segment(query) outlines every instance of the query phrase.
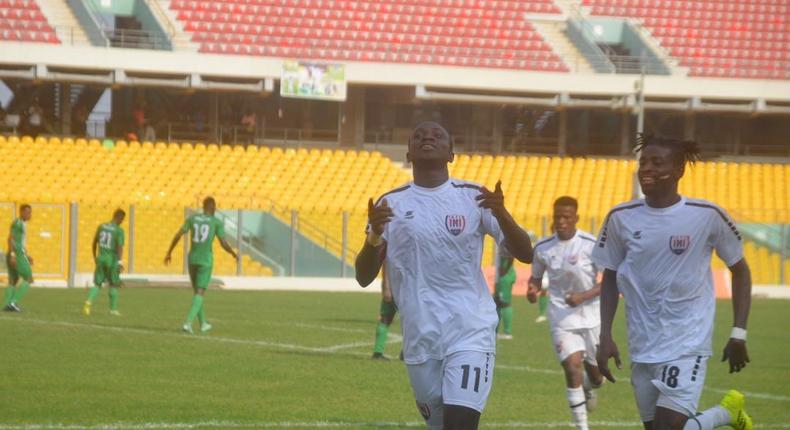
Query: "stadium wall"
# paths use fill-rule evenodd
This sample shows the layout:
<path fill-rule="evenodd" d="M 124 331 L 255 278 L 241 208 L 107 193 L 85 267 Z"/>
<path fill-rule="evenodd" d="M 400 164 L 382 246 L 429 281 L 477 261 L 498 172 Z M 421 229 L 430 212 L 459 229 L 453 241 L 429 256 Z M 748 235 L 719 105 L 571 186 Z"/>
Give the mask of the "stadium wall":
<path fill-rule="evenodd" d="M 78 71 L 105 71 L 112 74 L 111 85 L 134 84 L 124 76 L 130 74 L 172 75 L 184 79 L 187 87 L 200 88 L 202 76 L 266 80 L 269 91 L 273 88 L 273 81 L 279 79 L 283 59 L 260 57 L 206 54 L 191 52 L 171 52 L 115 48 L 111 49 L 92 47 L 2 42 L 0 46 L 4 54 L 0 58 L 0 65 L 14 66 L 35 66 L 32 79 L 57 80 L 49 71 L 60 68 Z M 564 93 L 595 96 L 632 95 L 638 75 L 548 73 L 499 69 L 483 69 L 422 65 L 351 62 L 346 64 L 346 77 L 349 84 L 427 86 L 471 90 L 557 94 Z M 698 98 L 724 100 L 763 100 L 767 102 L 790 102 L 790 81 L 687 77 L 650 75 L 645 78 L 645 96 L 671 99 Z M 0 78 L 9 75 L 10 68 L 0 71 Z M 28 77 L 18 70 L 13 70 L 15 77 Z"/>

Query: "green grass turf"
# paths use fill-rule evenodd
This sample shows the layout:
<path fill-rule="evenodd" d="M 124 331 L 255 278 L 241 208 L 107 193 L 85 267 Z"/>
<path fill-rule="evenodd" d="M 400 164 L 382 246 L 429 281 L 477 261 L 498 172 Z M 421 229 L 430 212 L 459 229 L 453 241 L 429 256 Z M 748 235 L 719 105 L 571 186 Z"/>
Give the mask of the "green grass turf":
<path fill-rule="evenodd" d="M 123 423 L 112 428 L 168 427 L 173 428 L 315 428 L 320 421 L 330 428 L 419 428 L 421 420 L 414 406 L 404 363 L 370 361 L 379 294 L 208 291 L 205 312 L 215 328 L 210 334 L 189 336 L 178 332 L 191 300 L 187 289 L 123 289 L 120 296 L 121 317 L 108 316 L 106 290 L 102 291 L 90 318 L 80 314 L 86 290 L 49 290 L 32 288 L 24 301 L 22 314 L 0 313 L 0 341 L 4 374 L 0 381 L 0 430 L 28 428 L 32 425 L 87 427 Z M 522 427 L 541 428 L 570 421 L 560 369 L 553 354 L 547 324 L 534 324 L 537 307 L 515 297 L 514 341 L 500 341 L 494 385 L 480 428 Z M 734 386 L 748 392 L 770 394 L 774 399 L 747 395 L 747 406 L 759 428 L 790 428 L 790 355 L 787 317 L 788 301 L 755 299 L 749 326 L 749 345 L 752 362 L 741 374 L 729 375 L 717 356 L 711 359 L 701 409 L 717 404 L 724 390 Z M 592 428 L 640 428 L 629 382 L 625 380 L 602 387 L 598 410 L 591 414 Z M 714 346 L 718 355 L 728 335 L 731 321 L 731 302 L 721 301 L 718 310 Z M 623 353 L 626 349 L 622 305 L 616 324 L 616 338 Z M 387 348 L 387 355 L 397 356 L 400 346 L 395 336 Z M 628 377 L 627 363 L 615 376 Z M 397 320 L 390 333 L 399 334 Z"/>

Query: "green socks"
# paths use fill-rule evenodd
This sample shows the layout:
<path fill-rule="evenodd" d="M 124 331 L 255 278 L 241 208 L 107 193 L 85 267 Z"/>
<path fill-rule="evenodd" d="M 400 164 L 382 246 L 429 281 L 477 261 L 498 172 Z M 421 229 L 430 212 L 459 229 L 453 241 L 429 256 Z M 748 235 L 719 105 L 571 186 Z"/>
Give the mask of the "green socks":
<path fill-rule="evenodd" d="M 93 303 L 93 302 L 98 295 L 100 291 L 100 287 L 94 286 L 89 289 L 87 298 L 87 302 Z"/>
<path fill-rule="evenodd" d="M 513 310 L 511 306 L 508 306 L 500 309 L 500 320 L 503 325 L 503 332 L 506 334 L 512 334 L 512 328 Z"/>
<path fill-rule="evenodd" d="M 196 294 L 193 297 L 192 304 L 188 314 L 186 322 L 191 325 L 197 315 L 200 311 L 202 307 L 203 303 L 203 296 Z"/>
<path fill-rule="evenodd" d="M 4 306 L 8 306 L 11 302 L 14 296 L 16 289 L 16 287 L 12 285 L 8 285 L 5 290 L 4 301 Z"/>
<path fill-rule="evenodd" d="M 198 312 L 197 316 L 199 321 L 202 327 L 206 322 L 206 320 L 204 311 L 204 307 L 201 303 L 201 306 Z"/>
<path fill-rule="evenodd" d="M 388 336 L 389 326 L 381 322 L 379 322 L 376 328 L 376 334 L 374 348 L 374 353 L 381 353 L 383 354 L 386 343 Z"/>
<path fill-rule="evenodd" d="M 14 303 L 18 304 L 30 287 L 30 285 L 27 281 L 23 280 L 20 285 L 16 290 L 11 300 L 12 303 Z"/>
<path fill-rule="evenodd" d="M 110 287 L 109 290 L 109 294 L 110 310 L 117 310 L 118 292 L 118 288 L 116 287 Z"/>
<path fill-rule="evenodd" d="M 539 311 L 539 315 L 543 316 L 544 315 L 546 314 L 547 304 L 548 306 L 549 297 L 546 295 L 540 295 L 538 299 Z"/>

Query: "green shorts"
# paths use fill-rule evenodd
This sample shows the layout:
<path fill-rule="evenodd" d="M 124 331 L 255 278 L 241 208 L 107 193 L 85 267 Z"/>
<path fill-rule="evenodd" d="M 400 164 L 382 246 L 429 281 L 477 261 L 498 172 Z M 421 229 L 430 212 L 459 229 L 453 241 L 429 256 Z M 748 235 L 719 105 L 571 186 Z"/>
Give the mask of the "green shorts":
<path fill-rule="evenodd" d="M 111 286 L 115 287 L 120 286 L 120 267 L 115 259 L 97 258 L 96 261 L 96 266 L 94 274 L 94 286 L 101 287 L 106 281 Z"/>
<path fill-rule="evenodd" d="M 394 302 L 388 302 L 382 299 L 380 306 L 380 315 L 387 317 L 394 317 L 397 312 L 397 307 Z"/>
<path fill-rule="evenodd" d="M 32 283 L 32 270 L 28 258 L 24 254 L 16 253 L 16 267 L 12 266 L 10 254 L 6 254 L 6 263 L 8 271 L 8 279 L 10 285 L 16 285 L 20 278 Z"/>
<path fill-rule="evenodd" d="M 495 301 L 499 304 L 510 305 L 512 298 L 512 289 L 516 279 L 516 275 L 515 271 L 512 267 L 508 272 L 497 281 L 495 285 Z"/>
<path fill-rule="evenodd" d="M 210 283 L 212 275 L 212 266 L 208 265 L 197 265 L 189 264 L 189 274 L 191 283 L 194 288 L 207 289 Z"/>

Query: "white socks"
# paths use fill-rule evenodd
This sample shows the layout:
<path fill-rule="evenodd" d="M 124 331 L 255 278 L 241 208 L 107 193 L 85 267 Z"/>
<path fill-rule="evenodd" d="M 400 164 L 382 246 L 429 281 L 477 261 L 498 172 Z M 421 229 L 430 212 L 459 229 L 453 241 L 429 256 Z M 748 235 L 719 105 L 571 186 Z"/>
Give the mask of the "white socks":
<path fill-rule="evenodd" d="M 586 397 L 582 386 L 577 388 L 567 388 L 567 397 L 569 405 L 577 430 L 588 430 L 587 419 Z"/>
<path fill-rule="evenodd" d="M 684 430 L 711 430 L 715 428 L 730 425 L 731 419 L 729 412 L 721 406 L 715 406 L 698 415 L 689 419 L 684 427 Z"/>

